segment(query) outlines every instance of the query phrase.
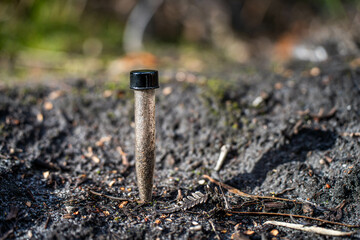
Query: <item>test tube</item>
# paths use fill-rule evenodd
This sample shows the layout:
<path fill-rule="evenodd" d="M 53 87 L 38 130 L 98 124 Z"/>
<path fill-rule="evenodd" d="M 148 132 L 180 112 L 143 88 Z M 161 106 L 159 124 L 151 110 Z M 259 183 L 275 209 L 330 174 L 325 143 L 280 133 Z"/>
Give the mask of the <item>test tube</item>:
<path fill-rule="evenodd" d="M 144 202 L 150 202 L 152 198 L 153 179 L 155 162 L 155 89 L 159 88 L 158 71 L 154 70 L 135 70 L 130 72 L 130 88 L 134 90 L 135 106 L 135 150 L 136 172 L 138 189 L 139 189 L 140 200 Z"/>

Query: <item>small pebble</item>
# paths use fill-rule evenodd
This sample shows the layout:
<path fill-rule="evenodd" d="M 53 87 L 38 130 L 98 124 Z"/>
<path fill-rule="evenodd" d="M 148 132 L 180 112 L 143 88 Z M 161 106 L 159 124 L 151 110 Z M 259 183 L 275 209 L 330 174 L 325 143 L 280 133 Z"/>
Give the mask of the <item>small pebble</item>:
<path fill-rule="evenodd" d="M 40 113 L 38 113 L 36 117 L 37 117 L 37 121 L 40 122 L 44 121 L 43 120 L 43 115 Z"/>
<path fill-rule="evenodd" d="M 199 231 L 203 228 L 202 227 L 201 225 L 196 225 L 198 226 L 190 227 L 189 230 L 192 231 Z"/>
<path fill-rule="evenodd" d="M 252 230 L 247 230 L 243 232 L 245 233 L 243 234 L 249 235 L 253 235 L 255 232 Z"/>
<path fill-rule="evenodd" d="M 260 96 L 259 96 L 256 98 L 255 99 L 252 104 L 253 107 L 257 107 L 260 106 L 260 105 L 263 101 L 264 99 Z"/>
<path fill-rule="evenodd" d="M 207 182 L 203 179 L 202 179 L 198 181 L 199 185 L 203 185 Z"/>
<path fill-rule="evenodd" d="M 72 211 L 74 207 L 72 206 L 65 206 L 66 211 L 70 214 Z"/>
<path fill-rule="evenodd" d="M 172 93 L 172 88 L 170 87 L 165 87 L 163 90 L 163 94 L 166 96 Z"/>
<path fill-rule="evenodd" d="M 44 173 L 43 171 L 43 177 L 46 179 L 49 177 L 50 173 L 49 171 L 45 171 Z"/>
<path fill-rule="evenodd" d="M 314 76 L 318 76 L 321 72 L 321 70 L 317 67 L 313 67 L 310 71 L 310 75 L 316 77 Z"/>
<path fill-rule="evenodd" d="M 200 224 L 199 223 L 195 221 L 193 221 L 192 224 L 196 226 Z"/>
<path fill-rule="evenodd" d="M 270 234 L 274 236 L 277 236 L 279 233 L 280 232 L 276 229 L 274 229 L 270 231 Z"/>
<path fill-rule="evenodd" d="M 50 102 L 45 102 L 44 104 L 44 108 L 45 110 L 49 110 L 53 109 L 53 104 Z"/>

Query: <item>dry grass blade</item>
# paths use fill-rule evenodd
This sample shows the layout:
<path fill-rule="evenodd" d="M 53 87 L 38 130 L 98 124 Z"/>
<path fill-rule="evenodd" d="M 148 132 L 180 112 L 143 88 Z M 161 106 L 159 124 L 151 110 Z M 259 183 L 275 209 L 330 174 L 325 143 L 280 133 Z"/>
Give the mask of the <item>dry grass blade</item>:
<path fill-rule="evenodd" d="M 217 237 L 215 238 L 220 240 L 221 239 L 219 235 L 216 230 L 214 223 L 210 220 L 209 221 L 210 225 L 211 225 L 214 232 L 216 236 Z"/>
<path fill-rule="evenodd" d="M 207 175 L 203 175 L 204 178 L 226 189 L 230 192 L 243 197 L 254 199 L 267 199 L 283 201 L 291 202 L 299 204 L 304 204 L 304 202 L 282 198 L 253 195 L 248 194 L 226 184 L 220 182 L 214 179 Z M 259 212 L 244 212 L 227 210 L 227 212 L 232 213 L 234 213 L 246 215 L 264 215 L 281 216 L 292 217 L 308 219 L 322 222 L 335 225 L 339 225 L 351 228 L 359 228 L 360 226 L 360 225 L 352 225 L 336 222 L 326 220 L 317 218 L 310 217 L 299 215 L 295 215 L 283 213 L 279 213 Z"/>
<path fill-rule="evenodd" d="M 305 226 L 301 224 L 288 223 L 284 222 L 274 221 L 268 221 L 263 224 L 271 224 L 276 226 L 280 226 L 289 228 L 303 231 L 308 232 L 315 233 L 328 236 L 339 236 L 337 237 L 346 236 L 350 236 L 356 233 L 356 231 L 348 232 L 344 232 L 336 230 L 328 229 L 320 227 L 314 226 Z"/>
<path fill-rule="evenodd" d="M 131 202 L 134 200 L 129 199 L 116 197 L 100 193 L 96 192 L 92 190 L 88 190 L 91 194 L 107 198 L 112 200 L 121 201 L 127 201 Z"/>
<path fill-rule="evenodd" d="M 360 225 L 352 225 L 343 223 L 335 222 L 317 218 L 300 215 L 296 215 L 283 213 L 263 212 L 245 212 L 237 211 L 227 210 L 227 212 L 235 214 L 246 215 L 255 215 L 274 216 L 283 216 L 287 217 L 300 218 L 312 220 L 335 225 L 344 226 L 350 228 L 360 228 Z"/>
<path fill-rule="evenodd" d="M 235 194 L 239 196 L 254 199 L 269 199 L 274 200 L 285 201 L 295 203 L 302 204 L 304 203 L 299 201 L 283 198 L 267 196 L 263 196 L 255 195 L 248 194 L 243 192 L 238 189 L 224 183 L 222 183 L 214 179 L 207 175 L 203 175 L 203 179 L 204 178 L 215 184 L 216 184 L 226 189 L 230 192 Z"/>

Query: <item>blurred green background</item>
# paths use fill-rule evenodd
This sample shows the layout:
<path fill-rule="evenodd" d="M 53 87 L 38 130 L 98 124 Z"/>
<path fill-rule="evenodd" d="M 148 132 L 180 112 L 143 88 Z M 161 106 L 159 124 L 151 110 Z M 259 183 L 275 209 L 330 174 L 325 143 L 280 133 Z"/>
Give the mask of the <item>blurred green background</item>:
<path fill-rule="evenodd" d="M 201 0 L 197 1 L 183 0 L 178 1 L 172 0 L 140 1 L 130 0 L 1 0 L 0 5 L 0 65 L 3 77 L 39 76 L 45 72 L 83 76 L 101 73 L 116 75 L 135 67 L 179 66 L 194 71 L 201 71 L 213 61 L 228 61 L 243 64 L 256 59 L 266 59 L 272 61 L 287 61 L 293 58 L 292 54 L 295 47 L 304 42 L 310 47 L 323 47 L 326 51 L 326 57 L 332 54 L 347 54 L 359 50 L 359 19 L 360 1 L 354 0 L 341 1 L 337 0 L 246 0 Z M 343 51 L 337 44 L 343 41 L 349 42 Z M 124 34 L 126 27 L 129 32 Z"/>

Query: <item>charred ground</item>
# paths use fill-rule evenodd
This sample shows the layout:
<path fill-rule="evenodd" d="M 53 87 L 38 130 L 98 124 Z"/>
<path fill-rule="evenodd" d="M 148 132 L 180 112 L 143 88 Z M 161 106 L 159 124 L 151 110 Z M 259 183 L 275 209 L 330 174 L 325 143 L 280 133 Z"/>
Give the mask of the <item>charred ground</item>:
<path fill-rule="evenodd" d="M 318 235 L 261 224 L 267 220 L 292 221 L 287 218 L 263 216 L 247 216 L 225 213 L 223 198 L 212 199 L 189 210 L 163 214 L 157 211 L 175 204 L 179 193 L 184 197 L 196 191 L 205 192 L 202 174 L 214 175 L 213 171 L 222 145 L 229 144 L 231 149 L 219 174 L 222 181 L 249 194 L 268 195 L 280 193 L 282 197 L 310 202 L 322 206 L 311 211 L 300 205 L 275 203 L 270 209 L 264 201 L 251 202 L 247 199 L 225 192 L 229 205 L 244 211 L 267 211 L 306 215 L 351 224 L 359 224 L 360 170 L 359 160 L 360 74 L 359 68 L 350 64 L 354 58 L 330 60 L 319 65 L 299 64 L 277 73 L 266 70 L 247 71 L 243 68 L 234 68 L 219 75 L 184 73 L 186 77 L 178 81 L 175 72 L 168 71 L 166 81 L 157 93 L 157 158 L 153 204 L 142 205 L 135 202 L 115 201 L 89 193 L 89 189 L 101 193 L 134 200 L 137 196 L 134 161 L 133 101 L 128 89 L 109 89 L 106 81 L 96 81 L 68 80 L 57 87 L 44 85 L 33 87 L 24 86 L 2 87 L 0 94 L 0 233 L 3 238 L 70 239 L 79 238 L 102 239 L 189 239 L 229 238 L 239 236 L 255 239 L 273 236 L 270 230 L 279 229 L 278 237 L 317 239 L 329 239 Z M 329 228 L 350 230 L 344 227 L 322 225 Z"/>

